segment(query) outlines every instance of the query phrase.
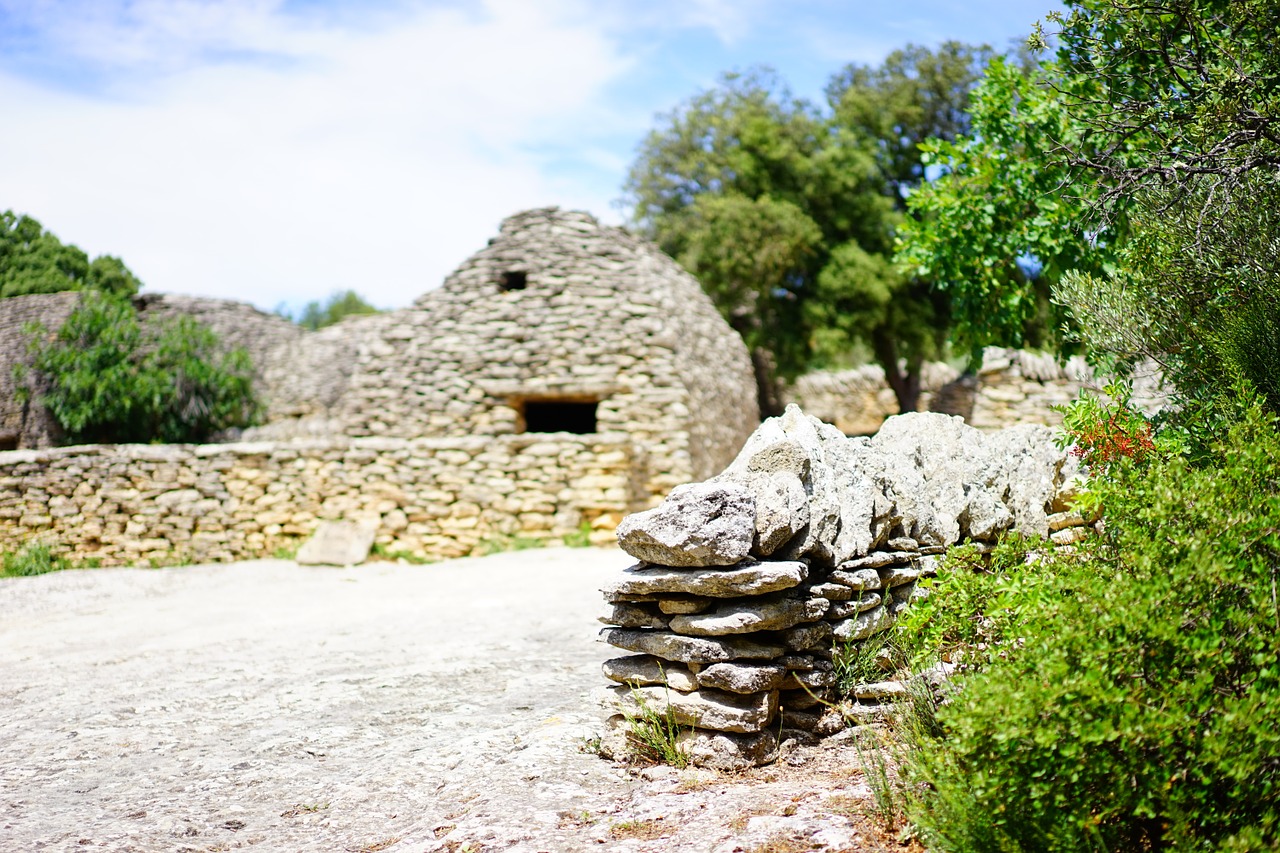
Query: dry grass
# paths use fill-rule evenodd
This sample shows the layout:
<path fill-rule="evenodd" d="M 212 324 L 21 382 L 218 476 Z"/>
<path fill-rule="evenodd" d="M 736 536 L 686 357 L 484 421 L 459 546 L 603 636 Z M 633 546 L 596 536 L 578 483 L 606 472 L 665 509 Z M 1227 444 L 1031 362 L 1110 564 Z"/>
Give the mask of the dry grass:
<path fill-rule="evenodd" d="M 668 834 L 668 829 L 662 825 L 660 818 L 649 820 L 630 820 L 612 824 L 609 830 L 610 837 L 616 840 L 632 839 L 647 840 L 653 840 L 661 838 Z"/>

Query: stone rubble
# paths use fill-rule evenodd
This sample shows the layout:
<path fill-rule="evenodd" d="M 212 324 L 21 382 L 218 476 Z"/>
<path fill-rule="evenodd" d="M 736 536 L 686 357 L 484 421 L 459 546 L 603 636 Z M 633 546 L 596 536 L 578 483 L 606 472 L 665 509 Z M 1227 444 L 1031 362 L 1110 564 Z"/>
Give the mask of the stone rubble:
<path fill-rule="evenodd" d="M 827 736 L 854 722 L 881 720 L 908 688 L 896 680 L 853 685 L 850 696 L 836 696 L 835 647 L 863 643 L 893 628 L 904 608 L 927 593 L 918 581 L 936 575 L 942 552 L 961 541 L 989 548 L 1004 531 L 1014 530 L 1064 543 L 1078 541 L 1092 520 L 1065 505 L 1079 477 L 1078 463 L 1055 444 L 1049 428 L 1032 424 L 985 434 L 948 415 L 916 413 L 890 418 L 875 438 L 850 438 L 791 405 L 783 416 L 763 422 L 728 469 L 709 481 L 683 488 L 656 509 L 630 516 L 617 530 L 621 548 L 642 561 L 618 575 L 602 589 L 609 605 L 601 640 L 631 654 L 606 661 L 604 673 L 613 684 L 601 698 L 612 713 L 607 751 L 623 755 L 630 720 L 649 710 L 695 730 L 685 737 L 692 762 L 732 770 L 774 760 L 780 730 Z"/>

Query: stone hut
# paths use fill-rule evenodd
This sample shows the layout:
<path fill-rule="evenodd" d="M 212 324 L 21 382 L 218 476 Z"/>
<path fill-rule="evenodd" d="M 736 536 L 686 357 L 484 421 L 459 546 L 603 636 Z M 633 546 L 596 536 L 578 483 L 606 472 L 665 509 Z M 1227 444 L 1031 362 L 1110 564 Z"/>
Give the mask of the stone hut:
<path fill-rule="evenodd" d="M 383 553 L 423 559 L 465 555 L 517 537 L 548 541 L 607 541 L 623 515 L 658 503 L 675 485 L 708 477 L 728 464 L 758 423 L 755 384 L 747 350 L 692 277 L 652 245 L 580 213 L 548 208 L 506 219 L 499 234 L 435 289 L 404 310 L 353 318 L 311 334 L 242 304 L 171 297 L 138 300 L 143 319 L 182 310 L 211 325 L 231 344 L 248 346 L 257 363 L 267 422 L 221 444 L 198 446 L 85 446 L 50 448 L 47 440 L 0 453 L 0 551 L 41 539 L 73 559 L 96 559 L 105 565 L 243 559 L 290 551 L 324 521 L 348 519 L 372 531 Z"/>
<path fill-rule="evenodd" d="M 623 433 L 633 440 L 645 461 L 638 475 L 644 492 L 657 498 L 677 484 L 709 476 L 726 465 L 759 421 L 749 356 L 741 339 L 723 320 L 696 280 L 651 244 L 617 228 L 602 226 L 589 214 L 544 207 L 507 217 L 497 236 L 409 309 L 356 318 L 287 343 L 270 356 L 266 368 L 269 423 L 245 434 L 250 440 L 332 435 L 403 438 L 506 435 L 524 433 Z"/>
<path fill-rule="evenodd" d="M 19 375 L 31 367 L 32 359 L 29 350 L 30 338 L 25 329 L 33 324 L 42 324 L 47 331 L 57 330 L 79 304 L 79 294 L 74 291 L 48 294 L 34 294 L 0 299 L 0 451 L 32 447 L 42 447 L 57 443 L 61 437 L 61 430 L 47 409 L 34 400 L 40 393 L 39 386 L 29 395 L 19 394 Z"/>

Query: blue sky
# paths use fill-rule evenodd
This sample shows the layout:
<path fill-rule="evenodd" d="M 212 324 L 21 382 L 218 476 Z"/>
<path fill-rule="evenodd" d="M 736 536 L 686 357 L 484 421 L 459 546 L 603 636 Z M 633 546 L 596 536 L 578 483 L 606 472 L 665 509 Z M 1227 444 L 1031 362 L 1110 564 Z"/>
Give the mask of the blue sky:
<path fill-rule="evenodd" d="M 950 38 L 1004 48 L 1056 5 L 1052 0 L 807 0 L 274 0 L 0 0 L 0 208 L 26 213 L 91 254 L 120 255 L 151 290 L 244 299 L 267 310 L 282 302 L 296 305 L 350 286 L 381 307 L 405 306 L 493 236 L 501 219 L 516 210 L 552 204 L 591 211 L 605 222 L 621 223 L 628 213 L 618 204 L 628 167 L 655 117 L 715 83 L 721 72 L 771 65 L 797 94 L 819 102 L 827 79 L 848 62 L 875 63 L 908 41 L 931 46 Z"/>

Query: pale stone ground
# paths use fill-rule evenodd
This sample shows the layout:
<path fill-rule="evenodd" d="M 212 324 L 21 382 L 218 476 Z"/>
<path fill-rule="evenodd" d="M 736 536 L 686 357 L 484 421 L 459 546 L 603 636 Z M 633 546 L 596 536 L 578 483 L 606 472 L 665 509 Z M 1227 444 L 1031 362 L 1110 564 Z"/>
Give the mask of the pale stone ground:
<path fill-rule="evenodd" d="M 580 748 L 601 729 L 604 714 L 591 700 L 610 649 L 596 642 L 601 582 L 630 559 L 616 550 L 545 549 L 417 567 L 378 563 L 350 569 L 304 567 L 278 560 L 167 569 L 104 569 L 0 580 L 0 851 L 70 850 L 165 851 L 657 851 L 812 850 L 884 850 L 863 816 L 869 797 L 850 746 L 836 744 L 785 750 L 783 762 L 739 776 L 619 767 Z"/>

